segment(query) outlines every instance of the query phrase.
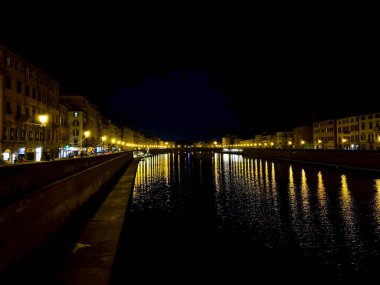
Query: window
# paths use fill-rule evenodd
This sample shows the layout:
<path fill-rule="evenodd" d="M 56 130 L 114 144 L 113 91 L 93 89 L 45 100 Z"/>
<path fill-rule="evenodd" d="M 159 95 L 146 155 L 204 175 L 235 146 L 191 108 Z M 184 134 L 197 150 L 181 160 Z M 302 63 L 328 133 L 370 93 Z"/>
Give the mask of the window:
<path fill-rule="evenodd" d="M 28 96 L 29 98 L 30 94 L 30 87 L 31 86 L 27 85 L 25 87 L 25 96 Z"/>
<path fill-rule="evenodd" d="M 73 122 L 73 126 L 79 126 L 79 121 L 78 120 L 74 120 Z"/>
<path fill-rule="evenodd" d="M 73 115 L 74 117 L 78 117 L 78 112 L 74 112 Z"/>
<path fill-rule="evenodd" d="M 33 139 L 33 131 L 29 131 L 29 140 L 32 141 Z"/>
<path fill-rule="evenodd" d="M 373 126 L 372 122 L 369 122 L 369 129 L 372 129 L 373 127 Z"/>
<path fill-rule="evenodd" d="M 20 118 L 21 114 L 21 105 L 17 105 L 16 113 L 16 117 L 19 118 Z"/>
<path fill-rule="evenodd" d="M 21 81 L 17 81 L 17 93 L 21 94 L 22 90 L 22 86 Z"/>
<path fill-rule="evenodd" d="M 25 135 L 26 131 L 22 129 L 20 129 L 20 139 L 21 141 L 25 141 Z"/>
<path fill-rule="evenodd" d="M 6 76 L 5 79 L 5 85 L 6 89 L 11 90 L 11 77 L 10 76 Z"/>
<path fill-rule="evenodd" d="M 9 114 L 13 113 L 11 111 L 11 103 L 8 101 L 6 101 L 6 108 L 5 113 L 9 115 Z"/>
<path fill-rule="evenodd" d="M 78 139 L 74 139 L 74 146 L 77 146 L 78 142 Z"/>
<path fill-rule="evenodd" d="M 32 88 L 32 98 L 35 99 L 36 99 L 36 88 Z"/>
<path fill-rule="evenodd" d="M 75 130 L 77 129 L 73 130 L 73 136 L 79 136 L 79 130 Z"/>

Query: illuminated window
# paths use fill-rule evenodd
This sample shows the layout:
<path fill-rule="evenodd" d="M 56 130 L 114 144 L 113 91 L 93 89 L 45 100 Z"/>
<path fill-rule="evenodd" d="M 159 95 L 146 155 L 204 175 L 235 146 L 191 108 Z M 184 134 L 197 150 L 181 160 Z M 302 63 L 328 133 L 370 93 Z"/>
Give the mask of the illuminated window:
<path fill-rule="evenodd" d="M 73 115 L 74 117 L 78 117 L 78 112 L 74 112 Z"/>

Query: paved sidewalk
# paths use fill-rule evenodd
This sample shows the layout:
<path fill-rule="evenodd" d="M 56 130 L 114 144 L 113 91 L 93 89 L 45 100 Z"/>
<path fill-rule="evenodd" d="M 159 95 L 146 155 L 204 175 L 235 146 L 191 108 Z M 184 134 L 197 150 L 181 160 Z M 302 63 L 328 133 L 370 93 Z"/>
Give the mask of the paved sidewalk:
<path fill-rule="evenodd" d="M 109 284 L 111 274 L 120 236 L 127 210 L 130 196 L 133 190 L 135 177 L 139 159 L 135 159 L 130 165 L 111 192 L 94 217 L 88 224 L 86 228 L 81 235 L 71 253 L 66 260 L 63 268 L 58 275 L 55 284 L 89 284 L 94 285 Z"/>

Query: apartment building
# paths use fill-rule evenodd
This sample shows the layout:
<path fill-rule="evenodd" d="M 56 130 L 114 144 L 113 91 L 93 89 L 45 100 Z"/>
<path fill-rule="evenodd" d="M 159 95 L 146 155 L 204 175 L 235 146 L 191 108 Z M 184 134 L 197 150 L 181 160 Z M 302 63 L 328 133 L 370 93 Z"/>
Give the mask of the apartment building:
<path fill-rule="evenodd" d="M 0 144 L 2 159 L 9 163 L 13 163 L 22 159 L 26 159 L 32 161 L 37 161 L 41 160 L 43 152 L 49 153 L 53 158 L 57 155 L 59 150 L 62 146 L 62 141 L 60 119 L 59 92 L 60 85 L 43 71 L 25 59 L 10 50 L 4 46 L 0 46 Z M 45 115 L 46 122 L 40 121 L 40 115 Z"/>
<path fill-rule="evenodd" d="M 334 119 L 329 119 L 331 120 L 327 120 L 316 122 L 313 125 L 313 138 L 314 148 L 317 149 L 336 149 L 337 146 L 336 141 L 336 120 Z"/>

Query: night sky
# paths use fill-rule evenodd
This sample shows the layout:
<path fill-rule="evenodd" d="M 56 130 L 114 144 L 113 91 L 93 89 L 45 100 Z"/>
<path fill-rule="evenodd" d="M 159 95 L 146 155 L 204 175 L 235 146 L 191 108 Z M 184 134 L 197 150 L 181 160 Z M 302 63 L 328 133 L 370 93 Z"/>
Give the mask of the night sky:
<path fill-rule="evenodd" d="M 105 116 L 113 121 L 168 140 L 206 140 L 216 138 L 228 133 L 248 138 L 263 132 L 284 131 L 319 120 L 368 112 L 379 112 L 379 55 L 378 32 L 373 18 L 369 15 L 346 13 L 336 10 L 325 13 L 295 12 L 247 10 L 242 7 L 237 11 L 209 9 L 187 9 L 172 7 L 164 13 L 157 13 L 153 10 L 119 8 L 105 9 L 101 7 L 87 11 L 61 7 L 54 10 L 53 16 L 43 13 L 35 14 L 25 11 L 2 18 L 2 28 L 0 42 L 44 70 L 60 83 L 64 92 L 85 95 Z"/>

